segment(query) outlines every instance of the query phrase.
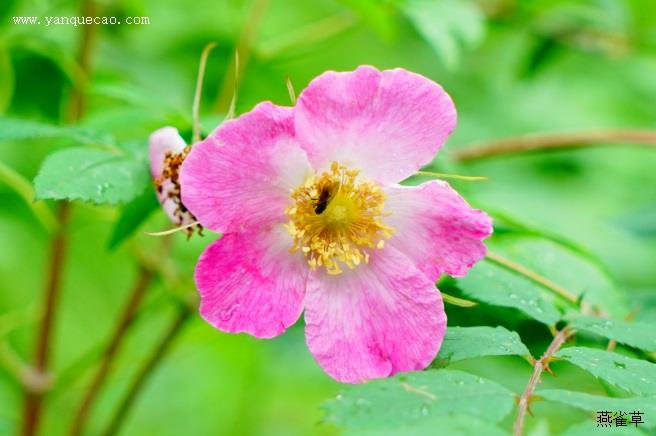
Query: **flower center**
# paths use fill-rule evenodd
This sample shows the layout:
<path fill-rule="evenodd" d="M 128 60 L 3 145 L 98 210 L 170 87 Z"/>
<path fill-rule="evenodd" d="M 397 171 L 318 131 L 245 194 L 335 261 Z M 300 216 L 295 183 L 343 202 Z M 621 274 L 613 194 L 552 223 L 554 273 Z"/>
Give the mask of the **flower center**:
<path fill-rule="evenodd" d="M 284 211 L 291 221 L 285 226 L 294 239 L 290 252 L 302 251 L 307 258 L 311 268 L 324 267 L 329 274 L 342 274 L 341 264 L 353 269 L 363 262 L 368 263 L 371 249 L 383 249 L 385 239 L 389 239 L 395 230 L 384 224 L 382 218 L 388 215 L 383 211 L 385 196 L 378 184 L 368 180 L 356 182 L 359 170 L 349 169 L 333 161 L 330 171 L 309 178 L 305 183 L 294 190 L 290 196 L 295 203 Z"/>

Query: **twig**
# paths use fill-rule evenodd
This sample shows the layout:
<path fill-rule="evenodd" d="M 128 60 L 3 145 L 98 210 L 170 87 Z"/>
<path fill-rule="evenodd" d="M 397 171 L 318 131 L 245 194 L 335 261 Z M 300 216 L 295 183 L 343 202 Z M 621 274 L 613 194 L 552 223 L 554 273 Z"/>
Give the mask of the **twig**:
<path fill-rule="evenodd" d="M 168 350 L 186 322 L 189 318 L 191 311 L 186 305 L 181 305 L 178 313 L 159 343 L 153 352 L 140 369 L 128 390 L 120 402 L 118 407 L 102 435 L 108 436 L 112 436 L 117 434 L 128 412 L 135 401 L 140 391 L 147 381 L 151 374 L 165 356 Z"/>
<path fill-rule="evenodd" d="M 538 151 L 550 151 L 567 149 L 582 148 L 592 146 L 610 145 L 619 143 L 651 147 L 656 147 L 656 130 L 614 129 L 601 129 L 588 131 L 557 133 L 533 134 L 482 142 L 460 150 L 453 152 L 453 156 L 457 161 L 468 162 L 512 154 Z"/>
<path fill-rule="evenodd" d="M 67 241 L 66 228 L 70 213 L 70 204 L 65 202 L 60 204 L 57 217 L 58 225 L 52 241 L 50 262 L 44 300 L 44 311 L 36 343 L 35 362 L 33 366 L 34 378 L 40 380 L 49 378 L 47 372 L 49 360 L 49 355 L 52 351 L 51 338 L 54 332 L 54 322 L 61 285 L 62 269 L 65 257 Z M 68 116 L 70 121 L 75 122 L 80 120 L 84 113 L 86 105 L 85 89 L 89 71 L 94 37 L 96 25 L 88 25 L 83 27 L 79 44 L 78 59 L 80 67 L 85 77 L 83 83 L 77 84 L 72 91 Z M 21 432 L 22 436 L 31 436 L 36 435 L 41 415 L 42 403 L 45 389 L 31 389 L 31 384 L 25 384 L 26 397 L 23 413 L 23 420 Z M 81 0 L 81 16 L 96 16 L 96 9 L 93 0 Z"/>
<path fill-rule="evenodd" d="M 494 252 L 488 251 L 486 258 L 504 267 L 519 273 L 537 283 L 548 289 L 567 300 L 578 305 L 579 300 L 577 296 L 568 290 L 545 277 L 529 269 Z"/>
<path fill-rule="evenodd" d="M 537 386 L 540 381 L 541 373 L 545 370 L 551 373 L 548 365 L 553 356 L 561 347 L 566 341 L 570 337 L 575 333 L 569 326 L 567 326 L 558 332 L 545 352 L 540 359 L 535 360 L 532 374 L 524 391 L 518 401 L 518 413 L 513 428 L 513 432 L 514 436 L 521 436 L 523 433 L 523 426 L 526 412 L 529 411 L 530 401 Z"/>
<path fill-rule="evenodd" d="M 58 228 L 55 233 L 52 243 L 45 290 L 43 313 L 36 342 L 35 359 L 32 370 L 38 379 L 47 374 L 50 352 L 52 351 L 50 341 L 54 331 L 54 326 L 57 304 L 61 286 L 62 268 L 64 262 L 67 242 L 66 231 L 66 225 L 69 219 L 70 207 L 69 203 L 60 203 L 57 217 L 58 223 Z M 26 396 L 23 414 L 23 420 L 22 435 L 29 436 L 36 434 L 39 422 L 43 395 L 43 389 L 30 389 L 31 384 L 25 384 Z"/>
<path fill-rule="evenodd" d="M 239 54 L 239 61 L 236 56 L 232 58 L 228 67 L 215 103 L 215 110 L 221 113 L 225 113 L 228 109 L 233 95 L 238 87 L 250 57 L 251 49 L 265 10 L 269 0 L 253 0 L 247 19 L 235 47 L 235 51 Z"/>
<path fill-rule="evenodd" d="M 92 381 L 75 415 L 70 431 L 70 435 L 75 436 L 80 435 L 89 416 L 94 402 L 98 395 L 102 386 L 107 378 L 111 369 L 113 363 L 129 327 L 133 320 L 148 287 L 153 277 L 153 271 L 147 268 L 141 267 L 136 282 L 120 317 L 103 357 L 101 364 Z"/>

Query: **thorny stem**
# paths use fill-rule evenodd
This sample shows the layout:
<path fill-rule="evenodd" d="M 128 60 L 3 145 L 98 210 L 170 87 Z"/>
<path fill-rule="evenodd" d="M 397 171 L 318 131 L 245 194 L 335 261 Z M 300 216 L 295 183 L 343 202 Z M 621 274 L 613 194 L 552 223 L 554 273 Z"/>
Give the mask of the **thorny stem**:
<path fill-rule="evenodd" d="M 545 277 L 529 269 L 494 252 L 488 251 L 486 257 L 490 260 L 506 268 L 517 272 L 535 282 L 541 285 L 567 300 L 575 304 L 578 304 L 578 297 L 568 290 Z"/>
<path fill-rule="evenodd" d="M 136 282 L 120 317 L 110 341 L 104 353 L 101 364 L 92 381 L 75 415 L 69 435 L 76 436 L 81 434 L 92 408 L 93 404 L 99 393 L 110 372 L 112 365 L 130 325 L 132 322 L 148 287 L 153 277 L 153 271 L 141 266 Z"/>
<path fill-rule="evenodd" d="M 232 57 L 218 95 L 215 105 L 215 110 L 221 113 L 228 111 L 234 93 L 235 94 L 249 60 L 252 46 L 269 0 L 253 0 L 249 13 L 242 31 L 237 42 L 235 51 L 240 55 Z"/>
<path fill-rule="evenodd" d="M 53 336 L 58 298 L 60 293 L 62 272 L 66 251 L 67 240 L 66 227 L 70 213 L 70 203 L 60 203 L 57 218 L 57 227 L 52 241 L 50 261 L 44 299 L 44 310 L 36 344 L 35 359 L 33 367 L 35 379 L 39 380 L 47 379 L 47 372 L 49 361 L 49 356 L 52 351 L 51 337 Z M 72 90 L 68 119 L 73 122 L 77 121 L 83 116 L 86 106 L 85 85 L 90 66 L 93 42 L 96 26 L 90 25 L 83 28 L 79 44 L 78 59 L 81 71 L 85 74 L 85 81 Z M 23 413 L 23 420 L 21 432 L 22 436 L 31 436 L 36 435 L 40 419 L 43 399 L 46 389 L 33 389 L 31 384 L 25 384 L 26 397 Z M 93 0 L 81 0 L 81 16 L 96 16 L 96 8 Z"/>
<path fill-rule="evenodd" d="M 580 148 L 621 143 L 650 147 L 656 147 L 656 130 L 614 129 L 601 129 L 587 131 L 558 133 L 532 134 L 482 142 L 452 153 L 455 159 L 462 162 L 468 162 L 512 154 L 540 151 L 547 151 Z"/>
<path fill-rule="evenodd" d="M 133 404 L 136 400 L 140 391 L 143 387 L 152 373 L 165 356 L 168 350 L 186 322 L 189 318 L 191 312 L 190 308 L 186 305 L 181 304 L 179 311 L 176 315 L 165 334 L 155 349 L 140 369 L 121 401 L 118 407 L 102 435 L 107 436 L 111 436 L 117 434 L 126 417 L 128 412 Z"/>
<path fill-rule="evenodd" d="M 523 433 L 523 426 L 526 413 L 529 411 L 530 401 L 537 386 L 540 381 L 540 377 L 544 369 L 551 373 L 548 365 L 553 356 L 561 347 L 566 341 L 570 337 L 575 333 L 568 325 L 556 334 L 556 335 L 549 346 L 540 359 L 534 361 L 532 374 L 524 391 L 518 401 L 518 413 L 513 428 L 513 432 L 514 436 L 521 436 Z"/>

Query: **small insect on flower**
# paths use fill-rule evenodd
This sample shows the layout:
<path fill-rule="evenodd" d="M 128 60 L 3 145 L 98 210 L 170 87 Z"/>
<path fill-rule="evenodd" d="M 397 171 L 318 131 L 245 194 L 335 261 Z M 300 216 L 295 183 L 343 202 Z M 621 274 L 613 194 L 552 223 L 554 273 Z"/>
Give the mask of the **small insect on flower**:
<path fill-rule="evenodd" d="M 300 95 L 294 108 L 282 107 L 265 102 L 235 120 L 228 121 L 190 151 L 180 170 L 181 199 L 202 225 L 224 236 L 207 247 L 196 265 L 195 279 L 201 298 L 200 314 L 208 323 L 225 332 L 244 332 L 260 338 L 276 337 L 297 321 L 304 310 L 306 344 L 320 366 L 338 381 L 354 383 L 426 367 L 436 356 L 446 331 L 446 313 L 435 281 L 443 274 L 462 276 L 487 253 L 483 241 L 492 231 L 491 220 L 484 212 L 473 209 L 446 182 L 434 180 L 415 187 L 398 184 L 430 162 L 456 125 L 456 112 L 452 100 L 439 85 L 420 75 L 401 69 L 381 71 L 367 65 L 348 73 L 327 72 L 314 79 Z"/>

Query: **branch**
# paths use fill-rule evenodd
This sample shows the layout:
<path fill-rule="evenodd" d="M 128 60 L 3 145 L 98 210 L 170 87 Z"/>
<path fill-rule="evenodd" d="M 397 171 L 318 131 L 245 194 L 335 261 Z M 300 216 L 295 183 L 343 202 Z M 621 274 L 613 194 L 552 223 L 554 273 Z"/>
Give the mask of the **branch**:
<path fill-rule="evenodd" d="M 530 401 L 536 388 L 543 370 L 551 372 L 548 365 L 553 356 L 561 347 L 569 337 L 576 333 L 567 326 L 557 333 L 553 340 L 541 358 L 535 361 L 532 374 L 524 391 L 520 397 L 518 403 L 518 413 L 513 428 L 513 432 L 514 436 L 521 436 L 523 433 L 523 426 L 526 413 L 529 409 Z"/>
<path fill-rule="evenodd" d="M 137 398 L 140 391 L 143 387 L 152 373 L 165 356 L 168 350 L 179 333 L 192 312 L 188 306 L 181 304 L 179 311 L 154 351 L 140 369 L 109 423 L 102 435 L 106 436 L 110 436 L 118 434 L 120 428 L 131 407 Z"/>
<path fill-rule="evenodd" d="M 70 203 L 60 203 L 57 219 L 58 225 L 51 247 L 50 261 L 45 289 L 43 313 L 36 342 L 35 359 L 32 370 L 36 378 L 46 378 L 51 349 L 50 342 L 54 329 L 54 324 L 57 304 L 61 286 L 61 278 L 67 243 L 66 228 L 70 213 Z M 34 435 L 38 426 L 40 415 L 42 400 L 44 392 L 42 389 L 31 389 L 31 384 L 25 384 L 26 398 L 23 414 L 23 423 L 22 434 L 26 436 Z"/>
<path fill-rule="evenodd" d="M 117 354 L 130 325 L 132 322 L 148 287 L 153 277 L 153 272 L 149 269 L 141 267 L 135 284 L 127 302 L 121 314 L 117 325 L 103 356 L 102 362 L 91 383 L 75 415 L 69 435 L 76 436 L 81 434 L 94 402 L 108 376 L 115 358 Z"/>
<path fill-rule="evenodd" d="M 557 150 L 581 148 L 593 146 L 610 145 L 619 143 L 650 147 L 656 147 L 656 130 L 618 129 L 601 129 L 588 131 L 558 133 L 532 134 L 482 142 L 461 150 L 457 150 L 452 154 L 457 161 L 468 162 L 506 155 L 538 151 L 553 151 Z"/>
<path fill-rule="evenodd" d="M 67 242 L 66 227 L 70 213 L 70 204 L 65 202 L 60 204 L 57 219 L 58 226 L 56 230 L 52 241 L 50 262 L 44 300 L 44 311 L 37 339 L 33 372 L 35 379 L 39 380 L 48 378 L 47 372 L 49 360 L 49 354 L 52 350 L 51 338 L 53 334 L 56 309 L 61 286 L 61 274 L 65 256 Z M 84 83 L 78 84 L 73 89 L 71 96 L 68 118 L 73 122 L 79 121 L 84 114 L 86 103 L 85 87 L 88 76 L 92 51 L 92 43 L 96 28 L 95 24 L 83 27 L 79 44 L 78 59 L 81 70 L 85 75 Z M 32 389 L 30 384 L 25 385 L 26 396 L 23 414 L 23 422 L 21 432 L 22 436 L 31 436 L 36 435 L 40 419 L 43 397 L 46 389 Z M 81 16 L 96 16 L 95 5 L 92 0 L 81 0 Z"/>

